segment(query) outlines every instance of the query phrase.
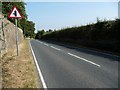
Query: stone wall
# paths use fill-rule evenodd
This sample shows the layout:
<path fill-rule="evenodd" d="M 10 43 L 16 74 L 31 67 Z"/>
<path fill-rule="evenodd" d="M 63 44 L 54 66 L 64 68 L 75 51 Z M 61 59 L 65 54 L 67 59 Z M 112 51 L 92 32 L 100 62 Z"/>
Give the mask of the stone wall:
<path fill-rule="evenodd" d="M 2 21 L 3 23 L 3 28 L 4 34 L 1 29 L 1 35 L 0 44 L 0 48 L 6 48 L 6 50 L 8 50 L 16 47 L 16 38 L 15 29 L 15 25 L 8 20 L 4 18 L 3 20 L 0 20 L 0 28 L 2 25 Z M 18 29 L 18 40 L 19 44 L 23 41 L 24 37 L 23 36 L 23 32 L 19 27 Z"/>
<path fill-rule="evenodd" d="M 1 10 L 0 13 L 0 90 L 2 87 L 2 58 L 3 54 L 6 54 L 4 53 L 9 52 L 10 49 L 10 51 L 14 48 L 16 48 L 16 38 L 15 29 L 15 25 L 8 20 L 3 17 L 1 13 Z M 19 28 L 18 29 L 18 38 L 19 36 L 18 40 L 19 44 L 22 43 L 23 39 L 24 39 L 23 35 L 23 31 Z M 15 54 L 16 56 L 16 53 Z"/>

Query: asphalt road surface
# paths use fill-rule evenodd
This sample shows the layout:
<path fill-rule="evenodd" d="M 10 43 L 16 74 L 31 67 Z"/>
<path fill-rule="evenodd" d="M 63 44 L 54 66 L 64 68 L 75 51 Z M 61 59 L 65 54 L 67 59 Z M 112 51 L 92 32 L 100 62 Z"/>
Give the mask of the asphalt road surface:
<path fill-rule="evenodd" d="M 118 88 L 118 62 L 120 59 L 120 57 L 115 55 L 112 55 L 100 52 L 84 49 L 81 48 L 81 49 L 70 48 L 64 45 L 63 46 L 55 44 L 49 43 L 42 41 L 35 40 L 31 40 L 30 43 L 31 46 L 33 51 L 34 57 L 36 60 L 38 64 L 38 67 L 36 68 L 41 69 L 37 71 L 39 71 L 42 77 L 42 81 L 43 87 L 52 88 Z"/>

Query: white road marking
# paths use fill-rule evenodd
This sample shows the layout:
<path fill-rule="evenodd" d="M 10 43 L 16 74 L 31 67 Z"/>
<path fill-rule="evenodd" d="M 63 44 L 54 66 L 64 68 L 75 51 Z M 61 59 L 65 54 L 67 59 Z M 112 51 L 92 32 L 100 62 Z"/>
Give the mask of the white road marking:
<path fill-rule="evenodd" d="M 102 67 L 100 65 L 93 62 L 86 59 L 73 54 L 69 53 L 67 54 L 77 58 L 85 61 L 92 64 L 97 66 L 100 67 Z"/>
<path fill-rule="evenodd" d="M 103 52 L 97 51 L 87 48 L 86 47 L 87 50 L 97 53 L 99 53 L 110 56 L 119 57 L 118 55 L 115 55 Z M 40 44 L 42 44 L 44 43 L 38 40 L 35 41 L 42 43 Z"/>
<path fill-rule="evenodd" d="M 52 48 L 59 51 L 62 50 L 53 46 L 49 46 Z"/>
<path fill-rule="evenodd" d="M 44 43 L 44 45 L 49 46 L 48 44 Z"/>
<path fill-rule="evenodd" d="M 37 42 L 45 45 L 45 46 L 49 46 L 49 45 L 43 42 L 36 40 Z"/>
<path fill-rule="evenodd" d="M 41 43 L 42 45 L 42 42 L 38 42 Z"/>
<path fill-rule="evenodd" d="M 38 41 L 36 42 L 43 44 L 43 42 L 36 40 L 34 41 Z"/>
<path fill-rule="evenodd" d="M 39 75 L 40 78 L 43 86 L 43 88 L 47 90 L 47 86 L 45 82 L 40 68 L 37 61 L 33 50 L 30 42 L 28 43 L 30 43 L 30 47 L 32 52 L 32 54 L 34 58 L 35 62 Z"/>

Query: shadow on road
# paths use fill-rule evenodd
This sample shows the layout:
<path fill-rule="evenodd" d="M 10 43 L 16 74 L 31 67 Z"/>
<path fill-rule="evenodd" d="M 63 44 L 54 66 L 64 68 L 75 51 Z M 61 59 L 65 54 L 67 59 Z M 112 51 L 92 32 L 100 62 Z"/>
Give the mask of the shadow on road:
<path fill-rule="evenodd" d="M 120 56 L 110 52 L 103 51 L 96 49 L 91 48 L 93 49 L 89 48 L 88 48 L 76 45 L 73 45 L 69 43 L 58 42 L 45 40 L 41 40 L 44 42 L 52 44 L 56 44 L 56 45 L 65 47 L 71 49 L 73 49 L 79 52 L 81 52 L 92 55 L 101 57 L 105 58 L 109 58 L 109 60 L 114 61 L 119 61 L 120 63 Z"/>

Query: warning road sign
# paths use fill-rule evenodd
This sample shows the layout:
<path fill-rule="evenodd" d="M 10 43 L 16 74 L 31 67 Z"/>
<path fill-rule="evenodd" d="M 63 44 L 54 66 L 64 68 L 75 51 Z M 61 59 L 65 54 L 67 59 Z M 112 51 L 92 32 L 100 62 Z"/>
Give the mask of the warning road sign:
<path fill-rule="evenodd" d="M 15 25 L 16 29 L 15 27 L 16 31 L 15 29 L 16 33 L 16 48 L 17 52 L 16 50 L 17 54 L 18 57 L 18 31 L 17 22 L 17 18 L 22 18 L 22 16 L 16 6 L 15 5 L 8 16 L 8 18 L 15 18 L 15 22 L 16 26 Z"/>
<path fill-rule="evenodd" d="M 22 18 L 22 16 L 16 6 L 15 5 L 8 16 L 8 18 Z"/>

